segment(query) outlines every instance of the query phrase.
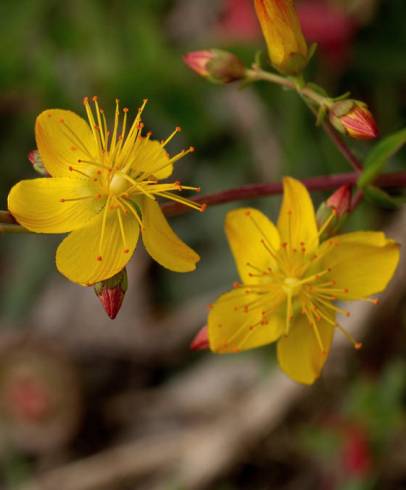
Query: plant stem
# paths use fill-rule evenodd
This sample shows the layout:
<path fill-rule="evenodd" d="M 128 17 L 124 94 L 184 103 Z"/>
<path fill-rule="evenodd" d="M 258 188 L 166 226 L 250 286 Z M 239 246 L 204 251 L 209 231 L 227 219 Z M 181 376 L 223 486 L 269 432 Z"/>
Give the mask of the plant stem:
<path fill-rule="evenodd" d="M 206 203 L 209 207 L 212 206 L 232 202 L 280 194 L 284 191 L 282 182 L 271 182 L 273 183 L 255 184 L 251 184 L 232 189 L 191 199 L 198 203 Z M 302 180 L 302 183 L 306 186 L 309 191 L 316 191 L 333 190 L 344 184 L 355 185 L 360 175 L 356 172 L 345 173 L 332 175 L 314 177 Z M 402 188 L 406 187 L 406 172 L 396 172 L 398 173 L 385 174 L 381 175 L 375 182 L 377 186 L 385 188 L 395 187 Z M 162 206 L 164 213 L 168 216 L 172 216 L 184 214 L 190 211 L 190 208 L 178 203 L 167 203 Z"/>
<path fill-rule="evenodd" d="M 281 194 L 283 191 L 283 182 L 270 182 L 272 183 L 250 184 L 204 196 L 191 198 L 194 202 L 213 206 L 233 202 Z M 320 176 L 303 179 L 302 183 L 306 186 L 309 191 L 320 191 L 333 190 L 343 185 L 356 185 L 359 176 L 358 172 L 349 172 L 340 174 Z M 395 172 L 397 173 L 383 174 L 375 180 L 375 185 L 384 188 L 406 188 L 406 172 Z M 6 211 L 0 211 L 0 232 L 13 233 L 31 232 L 18 224 L 13 224 L 13 217 Z M 166 216 L 175 216 L 184 214 L 191 211 L 191 208 L 179 203 L 171 202 L 163 205 L 162 209 Z M 363 195 L 360 193 L 359 198 Z"/>
<path fill-rule="evenodd" d="M 328 121 L 324 121 L 322 125 L 323 129 L 330 138 L 337 148 L 348 162 L 349 162 L 356 172 L 361 172 L 363 169 L 363 165 L 347 145 L 343 139 L 331 125 Z"/>
<path fill-rule="evenodd" d="M 292 80 L 279 75 L 262 70 L 258 67 L 254 65 L 253 69 L 246 71 L 247 80 L 258 81 L 265 81 L 276 84 L 297 92 L 305 101 L 317 118 L 318 110 L 310 103 L 316 104 L 319 108 L 323 108 L 327 109 L 332 106 L 333 102 L 331 98 L 319 94 L 309 87 L 305 85 L 303 87 L 296 83 Z M 324 121 L 322 125 L 323 129 L 347 161 L 348 161 L 355 171 L 359 172 L 363 170 L 363 165 L 351 150 L 343 139 L 328 121 Z"/>

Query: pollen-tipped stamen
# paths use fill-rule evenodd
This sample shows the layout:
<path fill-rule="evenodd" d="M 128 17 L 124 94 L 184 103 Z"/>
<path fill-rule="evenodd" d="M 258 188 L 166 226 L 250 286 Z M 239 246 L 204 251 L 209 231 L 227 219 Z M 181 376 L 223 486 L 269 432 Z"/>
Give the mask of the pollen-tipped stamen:
<path fill-rule="evenodd" d="M 362 342 L 358 341 L 356 341 L 349 331 L 342 326 L 341 324 L 337 323 L 335 325 L 338 330 L 347 338 L 354 347 L 356 350 L 360 350 L 363 346 Z"/>

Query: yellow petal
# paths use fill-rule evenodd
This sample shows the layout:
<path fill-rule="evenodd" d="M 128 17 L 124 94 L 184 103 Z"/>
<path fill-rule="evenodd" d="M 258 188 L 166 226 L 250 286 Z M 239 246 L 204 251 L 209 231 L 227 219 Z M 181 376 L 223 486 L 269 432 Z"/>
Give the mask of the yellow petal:
<path fill-rule="evenodd" d="M 208 319 L 208 327 L 210 347 L 212 351 L 220 353 L 230 353 L 259 347 L 273 342 L 279 338 L 284 328 L 284 321 L 280 316 L 274 315 L 270 316 L 267 323 L 262 323 L 262 308 L 257 308 L 247 312 L 244 311 L 244 306 L 253 301 L 257 300 L 258 296 L 250 294 L 245 294 L 242 289 L 237 289 L 224 294 L 215 302 L 210 311 Z"/>
<path fill-rule="evenodd" d="M 106 217 L 104 233 L 102 243 L 101 239 L 104 212 L 102 212 L 83 228 L 74 231 L 57 247 L 56 262 L 58 270 L 69 279 L 74 282 L 85 285 L 90 285 L 111 277 L 123 269 L 129 261 L 135 249 L 139 234 L 139 226 L 131 213 L 121 213 L 125 241 L 121 232 L 118 214 L 119 210 L 115 209 L 108 212 Z"/>
<path fill-rule="evenodd" d="M 306 65 L 308 60 L 308 49 L 301 29 L 300 22 L 294 7 L 292 0 L 255 0 L 255 7 L 267 45 L 270 58 L 274 66 L 283 73 L 292 75 L 300 73 Z"/>
<path fill-rule="evenodd" d="M 39 233 L 64 233 L 83 226 L 99 212 L 105 201 L 97 197 L 97 190 L 91 181 L 83 179 L 61 178 L 39 178 L 37 179 L 21 181 L 12 188 L 8 197 L 8 208 L 19 223 L 29 230 Z M 61 202 L 62 199 L 77 199 L 79 200 Z M 87 196 L 92 196 L 88 200 Z"/>
<path fill-rule="evenodd" d="M 280 246 L 280 240 L 278 231 L 271 221 L 261 212 L 252 208 L 241 208 L 227 213 L 225 224 L 225 230 L 241 279 L 245 283 L 256 283 L 260 282 L 260 278 L 251 276 L 259 273 L 253 267 L 265 272 L 269 267 L 274 268 L 275 264 L 275 260 L 272 256 L 273 250 L 278 250 Z"/>
<path fill-rule="evenodd" d="M 146 138 L 138 140 L 133 153 L 131 156 L 133 162 L 131 166 L 132 170 L 132 175 L 137 176 L 140 172 L 144 172 L 146 175 L 155 177 L 159 180 L 169 177 L 173 171 L 173 166 L 170 162 L 169 164 L 170 158 L 166 151 L 158 141 L 152 141 Z"/>
<path fill-rule="evenodd" d="M 70 176 L 69 166 L 78 164 L 78 160 L 94 160 L 96 153 L 96 144 L 90 128 L 86 121 L 74 113 L 70 111 L 55 109 L 43 111 L 37 118 L 35 128 L 36 140 L 42 161 L 47 171 L 54 177 L 63 177 Z M 84 170 L 88 167 L 84 164 L 80 164 Z"/>
<path fill-rule="evenodd" d="M 311 384 L 318 378 L 326 360 L 330 348 L 334 333 L 334 327 L 323 320 L 317 322 L 317 324 L 324 350 L 323 353 L 312 326 L 303 314 L 296 317 L 292 324 L 288 336 L 280 338 L 277 345 L 277 355 L 279 364 L 282 370 L 292 379 L 300 383 L 307 384 Z"/>
<path fill-rule="evenodd" d="M 195 270 L 196 264 L 201 258 L 177 236 L 169 225 L 160 208 L 157 202 L 145 197 L 141 199 L 142 219 L 144 228 L 142 235 L 144 246 L 153 259 L 163 266 L 175 272 L 187 272 Z"/>
<path fill-rule="evenodd" d="M 330 278 L 336 282 L 335 288 L 344 290 L 335 295 L 340 299 L 357 299 L 364 298 L 384 290 L 394 273 L 399 261 L 399 245 L 392 240 L 387 239 L 382 232 L 355 232 L 338 236 L 323 243 L 320 248 L 320 255 L 325 255 L 322 261 L 325 268 L 331 268 Z"/>
<path fill-rule="evenodd" d="M 282 243 L 286 243 L 293 248 L 300 249 L 303 243 L 307 252 L 314 250 L 318 245 L 318 232 L 313 204 L 306 188 L 302 183 L 295 179 L 286 176 L 283 181 L 284 191 L 282 206 L 279 214 L 278 227 L 280 234 Z"/>

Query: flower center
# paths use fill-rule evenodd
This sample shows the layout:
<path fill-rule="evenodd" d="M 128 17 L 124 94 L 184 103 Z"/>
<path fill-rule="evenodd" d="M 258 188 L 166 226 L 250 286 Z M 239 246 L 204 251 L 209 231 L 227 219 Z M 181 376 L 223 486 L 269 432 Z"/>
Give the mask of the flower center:
<path fill-rule="evenodd" d="M 129 187 L 130 185 L 128 181 L 122 176 L 117 174 L 115 174 L 112 179 L 109 186 L 109 193 L 112 195 L 120 195 L 124 193 Z"/>
<path fill-rule="evenodd" d="M 286 277 L 283 282 L 282 287 L 282 288 L 286 294 L 294 295 L 298 293 L 301 286 L 301 282 L 299 279 L 291 277 Z"/>

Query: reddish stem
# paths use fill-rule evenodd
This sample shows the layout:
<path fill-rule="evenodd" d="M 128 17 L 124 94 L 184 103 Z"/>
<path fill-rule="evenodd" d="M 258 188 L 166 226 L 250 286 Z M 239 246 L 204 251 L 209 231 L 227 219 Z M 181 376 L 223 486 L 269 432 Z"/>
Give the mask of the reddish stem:
<path fill-rule="evenodd" d="M 205 203 L 210 206 L 236 201 L 258 198 L 259 197 L 281 194 L 283 190 L 282 182 L 271 182 L 273 183 L 255 184 L 251 184 L 213 194 L 191 199 L 198 203 Z M 309 191 L 317 191 L 332 190 L 346 184 L 355 185 L 360 175 L 355 172 L 332 175 L 314 177 L 302 180 L 302 183 L 306 186 Z M 382 175 L 376 179 L 375 184 L 380 187 L 397 187 L 401 188 L 406 187 L 406 172 L 399 172 L 395 173 L 387 174 Z M 173 216 L 183 214 L 192 210 L 190 208 L 178 203 L 167 203 L 162 206 L 164 213 L 168 216 Z"/>
<path fill-rule="evenodd" d="M 354 169 L 356 172 L 360 172 L 363 170 L 363 166 L 360 161 L 354 154 L 343 139 L 331 125 L 327 120 L 323 124 L 323 128 L 326 133 L 330 138 L 337 148 Z"/>

